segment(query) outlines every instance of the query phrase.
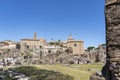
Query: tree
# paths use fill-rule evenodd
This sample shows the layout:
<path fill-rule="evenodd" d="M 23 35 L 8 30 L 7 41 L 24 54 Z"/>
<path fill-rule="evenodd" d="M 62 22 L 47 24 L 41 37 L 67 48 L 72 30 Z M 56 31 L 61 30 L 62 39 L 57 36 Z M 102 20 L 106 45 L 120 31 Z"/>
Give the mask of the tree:
<path fill-rule="evenodd" d="M 60 38 L 59 40 L 58 38 L 58 42 L 61 42 Z"/>
<path fill-rule="evenodd" d="M 101 44 L 101 46 L 106 46 L 106 44 Z"/>
<path fill-rule="evenodd" d="M 25 53 L 21 52 L 21 56 L 25 55 Z"/>
<path fill-rule="evenodd" d="M 28 51 L 26 53 L 26 57 L 27 55 L 30 59 L 30 56 L 32 56 L 32 53 Z"/>
<path fill-rule="evenodd" d="M 39 48 L 42 49 L 42 46 L 40 44 Z"/>
<path fill-rule="evenodd" d="M 6 49 L 5 52 L 5 53 L 9 53 L 10 51 L 10 49 Z"/>
<path fill-rule="evenodd" d="M 5 56 L 7 57 L 11 57 L 10 56 L 9 52 L 10 54 L 10 49 L 7 49 L 3 52 L 5 52 Z"/>
<path fill-rule="evenodd" d="M 53 51 L 49 50 L 48 49 L 48 53 L 51 53 Z"/>
<path fill-rule="evenodd" d="M 55 45 L 55 42 L 49 42 L 50 45 Z"/>
<path fill-rule="evenodd" d="M 58 39 L 57 43 L 61 48 L 63 45 L 60 39 Z"/>
<path fill-rule="evenodd" d="M 91 46 L 87 48 L 88 51 L 92 50 L 96 47 L 93 46 Z"/>

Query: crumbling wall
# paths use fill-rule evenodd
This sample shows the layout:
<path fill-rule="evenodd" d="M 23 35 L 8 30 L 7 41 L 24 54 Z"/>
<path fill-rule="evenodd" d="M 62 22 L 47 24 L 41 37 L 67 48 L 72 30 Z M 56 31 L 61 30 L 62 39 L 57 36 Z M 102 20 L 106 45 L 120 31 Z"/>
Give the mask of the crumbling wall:
<path fill-rule="evenodd" d="M 106 0 L 105 9 L 106 7 L 105 11 L 106 19 L 106 33 L 107 49 L 107 69 L 106 67 L 107 71 L 106 69 L 107 74 L 106 76 L 106 80 L 120 80 L 120 0 Z"/>
<path fill-rule="evenodd" d="M 106 61 L 106 65 L 103 67 L 102 74 L 106 79 L 107 80 L 120 80 L 120 0 L 106 0 L 105 6 L 105 10 L 106 26 L 106 40 L 107 48 L 106 50 L 107 54 Z M 91 80 L 102 80 L 102 77 L 99 77 L 99 76 L 95 74 L 91 76 L 90 79 Z"/>

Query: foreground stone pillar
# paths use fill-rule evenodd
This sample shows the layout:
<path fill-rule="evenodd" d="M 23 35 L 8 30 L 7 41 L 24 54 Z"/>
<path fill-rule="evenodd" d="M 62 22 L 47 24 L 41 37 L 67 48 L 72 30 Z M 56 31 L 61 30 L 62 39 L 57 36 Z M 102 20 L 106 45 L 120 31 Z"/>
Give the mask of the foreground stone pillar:
<path fill-rule="evenodd" d="M 106 42 L 107 46 L 107 66 L 106 70 L 107 68 L 106 72 L 107 70 L 106 80 L 120 80 L 120 0 L 106 0 L 106 5 L 105 3 L 106 7 L 105 13 L 106 15 L 106 38 L 107 44 Z"/>

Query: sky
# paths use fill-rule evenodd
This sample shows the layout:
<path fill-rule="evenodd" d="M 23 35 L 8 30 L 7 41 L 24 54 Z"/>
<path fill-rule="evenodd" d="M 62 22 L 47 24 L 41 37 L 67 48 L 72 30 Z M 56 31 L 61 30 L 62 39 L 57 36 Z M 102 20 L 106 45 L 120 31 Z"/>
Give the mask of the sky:
<path fill-rule="evenodd" d="M 27 38 L 33 38 L 33 33 L 36 32 L 37 34 L 37 38 L 44 38 L 48 41 L 50 41 L 52 39 L 56 40 L 60 39 L 64 41 L 68 39 L 69 34 L 73 34 L 72 35 L 75 40 L 83 40 L 84 42 L 84 47 L 86 48 L 90 46 L 94 46 L 97 47 L 97 46 L 106 42 L 105 39 L 105 25 L 104 6 L 104 0 L 0 0 L 0 41 L 7 40 L 20 41 L 20 39 Z"/>

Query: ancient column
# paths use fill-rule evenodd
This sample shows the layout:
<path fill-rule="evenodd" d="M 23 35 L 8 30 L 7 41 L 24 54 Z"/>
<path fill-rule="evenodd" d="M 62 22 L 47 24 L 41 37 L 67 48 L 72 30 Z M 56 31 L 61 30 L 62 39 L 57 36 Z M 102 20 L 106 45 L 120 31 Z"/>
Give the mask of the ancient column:
<path fill-rule="evenodd" d="M 107 44 L 106 42 L 107 46 L 107 69 L 106 67 L 107 75 L 106 80 L 120 80 L 120 0 L 106 0 L 106 5 L 105 3 L 106 8 L 105 12 L 106 16 L 106 38 Z"/>

